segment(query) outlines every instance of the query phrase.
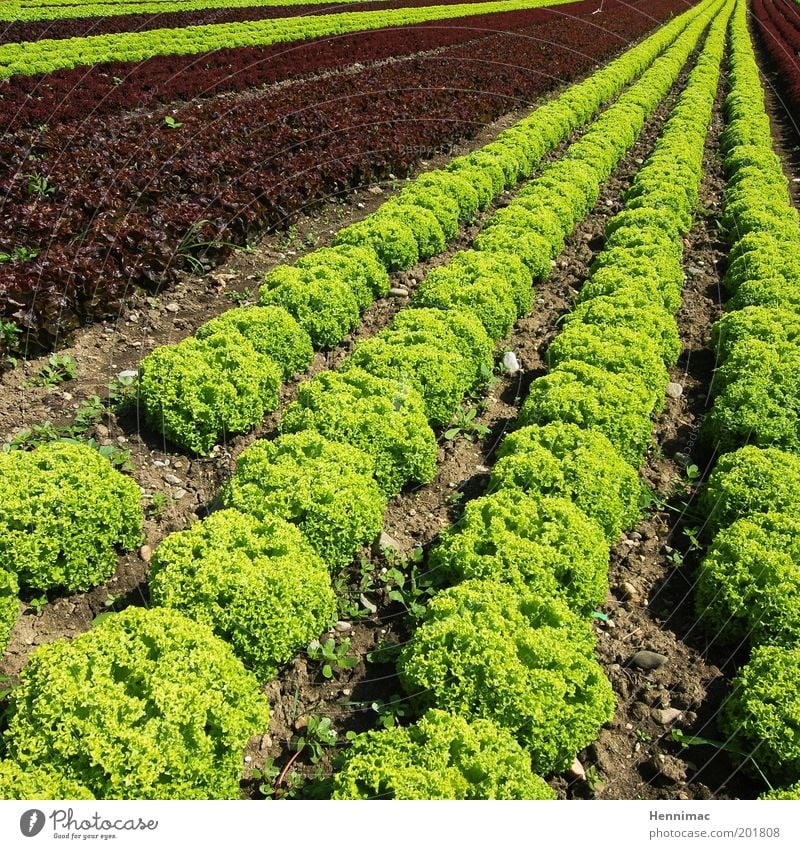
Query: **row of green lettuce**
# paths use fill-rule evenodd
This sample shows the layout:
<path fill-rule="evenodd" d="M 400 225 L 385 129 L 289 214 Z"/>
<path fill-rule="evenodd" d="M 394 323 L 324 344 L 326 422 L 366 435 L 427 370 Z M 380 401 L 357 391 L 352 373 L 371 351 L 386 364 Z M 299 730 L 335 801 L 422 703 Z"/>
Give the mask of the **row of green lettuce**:
<path fill-rule="evenodd" d="M 0 80 L 14 75 L 28 75 L 53 72 L 57 70 L 115 61 L 137 62 L 159 55 L 190 55 L 221 49 L 244 47 L 257 47 L 399 26 L 405 26 L 431 21 L 513 11 L 544 5 L 554 5 L 553 0 L 497 0 L 496 2 L 470 3 L 416 7 L 364 12 L 341 12 L 332 14 L 271 19 L 238 23 L 224 23 L 117 33 L 61 39 L 44 39 L 34 42 L 0 44 Z"/>
<path fill-rule="evenodd" d="M 461 224 L 471 220 L 507 188 L 530 176 L 545 154 L 594 115 L 601 106 L 642 73 L 701 10 L 691 10 L 590 77 L 501 134 L 497 140 L 468 155 L 455 158 L 446 168 L 423 174 L 375 213 L 337 234 L 333 246 L 314 251 L 292 266 L 279 266 L 267 276 L 257 306 L 231 310 L 203 326 L 195 336 L 176 345 L 160 347 L 140 364 L 139 396 L 147 425 L 181 448 L 206 455 L 221 438 L 251 429 L 278 406 L 280 381 L 307 368 L 315 350 L 336 346 L 358 325 L 361 311 L 389 291 L 389 272 L 406 269 L 443 251 L 456 235 Z M 479 302 L 492 338 L 504 338 L 514 321 L 520 304 L 501 294 L 503 287 L 462 286 L 490 269 L 475 265 L 475 257 L 469 254 L 461 259 L 459 281 L 442 273 L 429 288 L 428 306 L 439 306 L 457 298 Z M 572 212 L 567 203 L 544 198 L 550 207 L 542 217 L 542 241 L 559 231 L 555 210 L 568 219 Z M 437 424 L 446 424 L 455 411 L 455 404 L 443 402 L 435 411 Z M 494 264 L 495 275 L 511 279 L 520 269 L 513 265 Z M 514 223 L 509 222 L 492 236 L 497 244 Z M 545 270 L 551 260 L 541 246 L 529 250 L 539 250 Z"/>
<path fill-rule="evenodd" d="M 590 612 L 606 601 L 609 546 L 638 519 L 641 487 L 634 465 L 625 459 L 630 444 L 602 413 L 576 422 L 575 411 L 601 410 L 606 394 L 603 386 L 580 385 L 581 400 L 571 405 L 546 377 L 535 380 L 520 415 L 521 428 L 504 439 L 490 482 L 490 494 L 469 503 L 460 522 L 442 533 L 428 564 L 436 579 L 450 586 L 434 596 L 415 635 L 402 648 L 398 662 L 399 679 L 417 711 L 429 710 L 494 724 L 512 735 L 528 754 L 534 775 L 563 771 L 613 716 L 615 700 L 609 683 L 595 657 Z M 642 316 L 657 312 L 661 329 L 672 316 L 662 302 L 680 293 L 682 235 L 688 229 L 702 171 L 703 146 L 715 94 L 730 4 L 713 21 L 705 47 L 653 153 L 628 192 L 626 210 L 610 222 L 607 249 L 597 259 L 589 285 L 614 273 L 614 291 L 594 292 L 592 301 L 636 305 Z M 546 206 L 527 206 L 546 190 L 573 210 L 551 229 L 562 241 L 597 199 L 599 189 L 676 79 L 707 22 L 706 18 L 646 73 L 590 130 L 496 217 L 499 227 L 515 222 L 501 241 L 539 270 Z M 607 370 L 649 398 L 645 427 L 663 399 L 667 380 L 665 362 L 674 358 L 632 319 L 629 330 L 618 315 L 596 323 L 577 307 L 566 330 L 550 348 L 560 352 L 551 374 Z M 422 777 L 439 762 L 419 748 L 429 735 L 419 725 L 369 732 L 353 740 L 334 779 L 334 799 L 405 797 L 414 779 L 421 782 L 414 799 L 440 791 L 434 776 Z M 470 797 L 479 798 L 498 788 L 476 780 Z M 604 353 L 603 344 L 612 335 L 627 341 Z M 475 243 L 483 251 L 493 229 L 489 226 Z M 639 264 L 643 256 L 650 257 L 647 270 Z M 580 179 L 570 165 L 580 164 Z"/>
<path fill-rule="evenodd" d="M 153 2 L 146 0 L 112 0 L 77 3 L 72 0 L 49 0 L 44 4 L 38 0 L 11 0 L 11 2 L 0 2 L 0 21 L 14 22 L 21 21 L 27 22 L 92 17 L 106 17 L 135 14 L 155 15 L 176 12 L 200 11 L 218 9 L 277 7 L 301 5 L 336 5 L 364 3 L 369 0 L 336 0 L 335 4 L 321 0 L 190 0 L 186 3 L 175 0 L 157 0 Z"/>
<path fill-rule="evenodd" d="M 712 540 L 699 572 L 695 599 L 698 620 L 715 644 L 733 649 L 750 648 L 750 661 L 739 671 L 720 717 L 720 726 L 747 759 L 748 769 L 779 788 L 795 782 L 793 787 L 768 793 L 767 798 L 800 798 L 800 456 L 800 287 L 800 218 L 791 204 L 786 177 L 772 147 L 772 137 L 757 66 L 746 24 L 745 3 L 740 1 L 731 28 L 729 89 L 725 103 L 726 125 L 722 139 L 724 170 L 727 178 L 722 219 L 731 245 L 724 285 L 730 296 L 726 314 L 714 325 L 712 338 L 721 364 L 713 380 L 715 400 L 705 424 L 708 435 L 723 452 L 700 502 Z"/>
<path fill-rule="evenodd" d="M 13 693 L 7 734 L 8 770 L 52 771 L 97 796 L 146 798 L 235 796 L 241 764 L 233 768 L 247 738 L 268 715 L 266 702 L 252 694 L 255 679 L 239 658 L 265 677 L 330 623 L 335 609 L 328 568 L 340 558 L 352 557 L 352 543 L 375 536 L 387 495 L 411 479 L 427 479 L 433 474 L 436 447 L 426 412 L 439 394 L 430 378 L 425 349 L 430 345 L 453 362 L 464 387 L 475 381 L 491 358 L 491 338 L 479 318 L 481 298 L 474 312 L 467 303 L 410 309 L 399 315 L 380 340 L 388 346 L 407 332 L 413 334 L 394 345 L 397 356 L 412 347 L 423 351 L 422 368 L 401 378 L 376 376 L 349 362 L 339 374 L 322 374 L 307 383 L 282 420 L 283 435 L 271 443 L 258 443 L 243 455 L 223 498 L 226 506 L 189 530 L 170 535 L 154 553 L 150 580 L 151 610 L 130 609 L 110 616 L 70 644 L 56 643 L 37 649 L 24 669 L 22 685 Z M 506 728 L 481 723 L 465 731 L 452 721 L 453 733 L 479 742 L 477 760 L 499 758 L 485 784 L 468 791 L 482 795 L 551 796 L 530 771 L 530 761 Z M 678 72 L 710 16 L 708 11 L 636 89 L 648 103 Z M 533 267 L 513 257 L 505 260 L 526 276 L 508 280 L 492 270 L 482 285 L 487 291 L 496 286 L 523 309 L 530 309 L 531 278 L 542 265 L 537 253 L 523 250 Z M 541 608 L 544 616 L 563 616 L 583 634 L 573 660 L 603 681 L 602 672 L 590 658 L 591 631 L 555 599 Z M 593 137 L 601 150 L 604 136 L 620 158 L 632 113 L 626 101 Z M 206 692 L 215 664 L 227 669 L 218 679 L 232 682 L 225 710 Z M 541 184 L 556 200 L 569 180 L 564 174 L 561 181 Z M 125 739 L 137 737 L 137 757 L 127 759 Z M 510 233 L 515 249 L 526 246 L 525 233 Z M 504 779 L 509 760 L 526 767 Z M 487 263 L 494 259 L 491 240 L 480 252 Z M 179 714 L 188 715 L 188 729 L 175 730 Z M 75 686 L 88 694 L 75 711 Z M 177 759 L 191 760 L 191 769 L 177 770 Z M 180 636 L 173 651 L 167 636 L 174 631 Z M 602 179 L 608 166 L 606 157 L 594 180 Z M 425 723 L 448 724 L 434 713 Z M 209 764 L 222 745 L 227 756 Z M 532 242 L 552 254 L 551 242 Z M 227 639 L 222 645 L 208 626 Z"/>

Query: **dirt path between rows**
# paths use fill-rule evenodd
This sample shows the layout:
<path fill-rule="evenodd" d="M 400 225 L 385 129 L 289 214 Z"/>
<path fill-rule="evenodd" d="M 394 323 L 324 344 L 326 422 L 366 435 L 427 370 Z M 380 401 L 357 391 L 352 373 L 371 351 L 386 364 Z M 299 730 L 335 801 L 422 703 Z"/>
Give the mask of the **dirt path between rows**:
<path fill-rule="evenodd" d="M 685 468 L 693 463 L 705 466 L 709 461 L 695 441 L 708 401 L 708 386 L 714 363 L 708 344 L 710 328 L 720 313 L 720 278 L 724 249 L 716 228 L 723 186 L 717 142 L 722 123 L 718 100 L 705 154 L 705 176 L 701 190 L 702 209 L 685 245 L 685 299 L 678 320 L 685 351 L 670 377 L 684 389 L 679 398 L 672 398 L 654 426 L 656 445 L 642 473 L 655 490 L 659 509 L 653 511 L 614 548 L 611 564 L 611 590 L 604 610 L 610 621 L 597 623 L 598 657 L 612 682 L 619 704 L 613 721 L 580 757 L 586 777 L 569 774 L 550 778 L 560 798 L 701 799 L 754 796 L 758 791 L 736 774 L 714 748 L 683 752 L 670 734 L 673 728 L 705 734 L 727 685 L 723 671 L 733 659 L 713 656 L 693 631 L 691 577 L 697 559 L 681 529 L 689 520 L 675 512 L 675 503 L 690 502 L 695 488 L 686 483 Z M 483 493 L 493 460 L 493 449 L 516 417 L 518 401 L 526 396 L 528 383 L 544 371 L 543 353 L 557 331 L 557 322 L 588 275 L 589 264 L 602 247 L 605 223 L 621 209 L 620 196 L 650 151 L 668 113 L 666 102 L 603 191 L 594 210 L 573 234 L 550 279 L 538 287 L 534 313 L 517 324 L 507 347 L 517 352 L 524 369 L 522 376 L 496 386 L 478 420 L 493 431 L 480 445 L 461 440 L 446 445 L 435 482 L 392 500 L 384 526 L 399 547 L 406 570 L 414 571 L 415 552 L 425 552 L 443 527 L 456 520 L 466 501 Z M 404 712 L 407 705 L 393 665 L 394 652 L 414 634 L 401 606 L 388 602 L 380 574 L 397 564 L 364 552 L 360 570 L 350 570 L 350 599 L 366 587 L 376 611 L 343 626 L 353 654 L 378 656 L 329 682 L 321 678 L 317 665 L 301 655 L 268 690 L 274 708 L 270 736 L 255 744 L 249 754 L 253 763 L 285 763 L 311 717 L 328 716 L 341 734 L 373 727 L 379 715 Z M 646 672 L 631 665 L 631 657 L 641 648 L 661 653 L 667 658 L 661 669 Z M 302 764 L 296 769 L 323 792 L 332 761 L 327 756 L 316 766 Z M 294 795 L 290 778 L 282 783 L 277 795 Z M 366 571 L 379 577 L 357 583 Z M 424 555 L 418 573 L 424 580 Z"/>
<path fill-rule="evenodd" d="M 710 461 L 696 434 L 708 405 L 708 387 L 714 364 L 708 343 L 711 324 L 721 314 L 720 281 L 725 250 L 716 227 L 723 185 L 717 142 L 721 121 L 719 97 L 706 150 L 701 212 L 685 244 L 686 289 L 678 320 L 685 351 L 670 378 L 684 388 L 680 397 L 670 399 L 654 430 L 657 444 L 642 472 L 657 494 L 652 512 L 614 548 L 611 564 L 611 590 L 604 610 L 610 620 L 597 622 L 598 654 L 620 702 L 613 721 L 580 757 L 587 776 L 561 775 L 550 780 L 561 798 L 749 798 L 759 793 L 710 746 L 682 751 L 671 730 L 713 737 L 713 719 L 738 658 L 719 655 L 693 631 L 692 583 L 698 555 L 684 529 L 693 527 L 692 498 L 696 481 L 688 481 L 685 468 L 695 463 L 702 473 Z M 298 735 L 304 734 L 310 717 L 330 717 L 343 745 L 346 733 L 374 727 L 381 717 L 404 716 L 407 706 L 396 678 L 393 647 L 410 638 L 412 623 L 402 605 L 388 598 L 393 567 L 415 573 L 424 586 L 424 553 L 445 526 L 457 520 L 466 501 L 483 493 L 497 443 L 512 425 L 530 382 L 544 371 L 544 353 L 602 245 L 605 222 L 621 209 L 621 195 L 650 152 L 685 77 L 685 73 L 602 191 L 598 204 L 572 235 L 549 280 L 537 288 L 533 314 L 518 322 L 505 348 L 516 352 L 524 372 L 499 382 L 485 398 L 473 400 L 490 435 L 482 441 L 440 441 L 438 474 L 434 482 L 393 499 L 383 525 L 399 551 L 393 556 L 367 551 L 337 579 L 337 588 L 345 600 L 336 638 L 350 640 L 349 651 L 360 658 L 356 666 L 323 679 L 319 664 L 302 654 L 266 687 L 274 711 L 269 734 L 251 743 L 245 763 L 266 773 L 247 782 L 246 789 L 255 798 L 292 757 Z M 68 421 L 83 398 L 104 394 L 109 380 L 158 345 L 178 341 L 221 310 L 252 294 L 266 269 L 326 243 L 335 231 L 371 211 L 397 188 L 397 184 L 358 191 L 349 205 L 332 205 L 321 214 L 303 218 L 288 234 L 266 238 L 252 253 L 237 252 L 226 265 L 200 279 L 188 277 L 163 297 L 139 299 L 114 323 L 85 329 L 68 350 L 80 367 L 77 379 L 53 388 L 25 387 L 45 359 L 24 364 L 0 379 L 0 435 L 13 433 L 27 423 Z M 276 415 L 265 421 L 257 433 L 237 439 L 206 461 L 183 456 L 139 429 L 135 416 L 121 419 L 109 414 L 93 431 L 97 440 L 127 448 L 146 499 L 160 492 L 167 498 L 164 511 L 147 522 L 148 547 L 206 512 L 243 447 L 274 430 Z M 88 629 L 92 618 L 112 604 L 145 603 L 148 549 L 124 557 L 113 580 L 89 593 L 51 600 L 38 611 L 29 604 L 18 623 L 0 672 L 16 675 L 33 646 Z M 277 796 L 323 794 L 334 748 L 313 765 L 304 753 L 280 782 Z M 336 366 L 358 338 L 374 334 L 408 299 L 376 302 L 352 337 L 334 351 L 316 355 L 312 372 Z M 482 146 L 531 109 L 496 121 L 470 143 L 421 165 L 421 170 L 440 166 L 453 155 Z M 658 670 L 645 671 L 630 665 L 631 656 L 644 647 L 668 658 Z M 429 265 L 445 263 L 453 251 L 469 245 L 478 225 L 465 229 L 455 244 Z M 428 266 L 397 275 L 393 282 L 412 290 Z M 281 402 L 291 400 L 295 387 L 287 386 Z"/>

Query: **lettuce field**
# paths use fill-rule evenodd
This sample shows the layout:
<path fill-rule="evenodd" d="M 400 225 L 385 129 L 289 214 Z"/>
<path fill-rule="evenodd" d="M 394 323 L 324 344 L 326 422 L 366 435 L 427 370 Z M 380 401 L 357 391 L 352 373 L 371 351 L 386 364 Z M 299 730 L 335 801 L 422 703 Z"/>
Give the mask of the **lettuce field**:
<path fill-rule="evenodd" d="M 8 0 L 0 11 L 0 799 L 643 799 L 656 800 L 800 798 L 800 4 L 793 0 L 347 0 L 328 6 L 309 0 Z"/>

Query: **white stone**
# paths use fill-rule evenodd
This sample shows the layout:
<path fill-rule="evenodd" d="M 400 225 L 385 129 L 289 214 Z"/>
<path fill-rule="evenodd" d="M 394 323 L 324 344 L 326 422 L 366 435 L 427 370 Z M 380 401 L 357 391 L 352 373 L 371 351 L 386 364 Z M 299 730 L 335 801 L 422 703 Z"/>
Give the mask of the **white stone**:
<path fill-rule="evenodd" d="M 511 375 L 517 374 L 521 369 L 518 359 L 515 353 L 510 351 L 504 353 L 502 363 L 504 369 Z"/>
<path fill-rule="evenodd" d="M 669 382 L 666 388 L 666 392 L 667 396 L 671 398 L 676 399 L 682 396 L 683 392 L 683 388 L 681 384 L 674 382 Z"/>

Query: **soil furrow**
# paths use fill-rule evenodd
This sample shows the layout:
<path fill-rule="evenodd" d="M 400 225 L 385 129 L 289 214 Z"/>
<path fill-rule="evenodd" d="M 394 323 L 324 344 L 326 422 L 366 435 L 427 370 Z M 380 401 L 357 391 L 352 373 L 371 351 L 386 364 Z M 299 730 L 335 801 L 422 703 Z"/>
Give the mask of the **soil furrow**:
<path fill-rule="evenodd" d="M 83 594 L 57 598 L 45 605 L 28 604 L 14 631 L 3 667 L 7 675 L 17 673 L 34 646 L 63 636 L 72 637 L 88 629 L 93 618 L 107 608 L 108 601 L 133 595 L 135 603 L 146 603 L 147 556 L 167 534 L 184 528 L 208 512 L 222 485 L 233 471 L 236 456 L 257 439 L 274 436 L 281 411 L 296 398 L 298 383 L 322 371 L 337 368 L 357 341 L 377 334 L 408 302 L 408 298 L 377 299 L 364 313 L 358 328 L 335 349 L 317 353 L 308 371 L 281 388 L 279 408 L 264 419 L 256 430 L 223 443 L 218 452 L 207 458 L 189 456 L 146 429 L 135 408 L 117 415 L 108 408 L 102 422 L 92 428 L 89 435 L 101 445 L 113 445 L 130 452 L 131 473 L 141 487 L 146 506 L 163 503 L 163 510 L 145 520 L 145 548 L 122 556 L 116 573 L 108 583 Z M 27 426 L 49 421 L 58 426 L 70 422 L 78 406 L 94 394 L 106 395 L 106 386 L 121 370 L 138 368 L 139 352 L 155 347 L 155 332 L 143 312 L 150 298 L 132 305 L 124 326 L 134 325 L 134 331 L 118 332 L 123 319 L 117 322 L 110 341 L 107 327 L 90 327 L 75 347 L 65 350 L 78 364 L 78 377 L 58 387 L 32 387 L 29 382 L 47 360 L 43 358 L 25 363 L 2 379 L 10 390 L 0 401 L 0 428 L 7 428 L 7 439 Z M 292 248 L 280 237 L 268 237 L 253 255 L 242 255 L 215 276 L 225 286 L 228 274 L 256 289 L 261 276 L 280 261 L 293 261 L 311 248 L 308 236 L 320 219 L 308 218 L 294 236 Z M 392 286 L 404 286 L 410 293 L 431 268 L 447 263 L 455 252 L 469 247 L 486 219 L 512 199 L 517 189 L 508 190 L 477 219 L 465 227 L 443 253 L 404 272 L 392 275 Z M 221 311 L 218 293 L 200 301 L 195 295 L 189 310 L 172 311 L 178 302 L 169 301 L 159 313 L 164 319 L 158 344 L 171 344 L 191 334 L 198 326 Z M 394 187 L 377 195 L 368 190 L 343 221 L 336 223 L 314 248 L 325 244 L 340 227 L 366 216 L 396 191 Z M 457 156 L 487 144 L 506 128 L 534 111 L 527 109 L 511 113 L 486 128 L 476 139 L 452 152 Z M 543 164 L 553 161 L 583 132 L 579 130 L 543 158 Z M 441 167 L 452 157 L 443 155 L 424 164 L 428 168 Z M 145 338 L 139 343 L 130 343 L 128 332 L 140 332 Z M 144 326 L 139 330 L 130 316 L 144 318 Z M 121 343 L 126 345 L 125 356 L 119 356 Z"/>
<path fill-rule="evenodd" d="M 516 352 L 524 371 L 516 377 L 507 377 L 493 388 L 491 396 L 477 403 L 486 406 L 476 420 L 492 430 L 481 444 L 461 439 L 441 444 L 437 478 L 429 485 L 404 493 L 391 501 L 383 525 L 400 554 L 387 559 L 364 550 L 362 563 L 376 570 L 378 577 L 369 585 L 373 592 L 368 600 L 375 600 L 378 610 L 339 635 L 351 639 L 351 650 L 362 657 L 375 650 L 383 640 L 397 646 L 409 638 L 407 619 L 401 605 L 391 603 L 382 587 L 381 570 L 391 569 L 398 559 L 407 570 L 413 570 L 415 552 L 423 553 L 444 527 L 456 521 L 464 501 L 484 493 L 494 448 L 517 415 L 517 403 L 527 392 L 527 384 L 545 370 L 544 350 L 558 331 L 558 318 L 570 309 L 572 298 L 587 277 L 592 258 L 602 247 L 605 223 L 622 208 L 621 196 L 651 150 L 689 73 L 686 71 L 645 128 L 637 143 L 605 185 L 595 208 L 571 236 L 548 281 L 537 286 L 535 313 L 517 323 L 504 348 Z M 273 715 L 269 740 L 262 740 L 250 753 L 254 764 L 266 757 L 287 759 L 291 754 L 292 734 L 301 734 L 309 716 L 329 716 L 342 735 L 373 726 L 377 717 L 373 703 L 408 709 L 392 663 L 361 663 L 336 681 L 324 681 L 319 677 L 316 664 L 300 655 L 281 677 L 268 686 Z M 561 777 L 553 779 L 553 785 L 564 795 L 572 791 Z M 419 554 L 419 578 L 425 579 L 424 555 Z M 362 586 L 349 585 L 352 599 L 357 597 Z M 308 777 L 314 774 L 314 769 L 302 767 Z M 323 761 L 323 771 L 329 771 L 330 763 Z"/>
<path fill-rule="evenodd" d="M 752 794 L 729 769 L 727 758 L 712 747 L 682 749 L 672 733 L 715 737 L 709 718 L 714 714 L 727 687 L 723 670 L 730 659 L 709 647 L 695 628 L 693 583 L 698 556 L 697 535 L 701 521 L 695 513 L 694 496 L 714 458 L 697 436 L 709 405 L 709 387 L 716 361 L 709 345 L 711 325 L 721 314 L 721 281 L 727 252 L 717 226 L 725 182 L 717 145 L 722 126 L 721 104 L 724 94 L 721 83 L 706 144 L 700 209 L 685 245 L 683 263 L 686 276 L 683 303 L 677 317 L 684 352 L 669 378 L 682 392 L 670 398 L 654 429 L 656 446 L 641 473 L 654 491 L 654 505 L 634 531 L 626 534 L 612 553 L 610 580 L 612 597 L 605 609 L 611 620 L 602 628 L 597 651 L 619 699 L 614 720 L 587 753 L 601 787 L 595 794 L 598 798 L 702 799 L 734 797 L 745 798 Z M 631 660 L 639 650 L 653 651 L 667 658 L 659 668 L 645 671 Z"/>

